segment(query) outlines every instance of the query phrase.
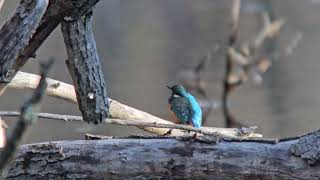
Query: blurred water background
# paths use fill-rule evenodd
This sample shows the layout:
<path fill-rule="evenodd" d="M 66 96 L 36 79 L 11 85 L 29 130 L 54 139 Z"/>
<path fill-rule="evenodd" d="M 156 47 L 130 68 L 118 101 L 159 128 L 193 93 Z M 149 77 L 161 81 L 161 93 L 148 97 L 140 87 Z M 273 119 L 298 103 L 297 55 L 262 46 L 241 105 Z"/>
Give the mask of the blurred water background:
<path fill-rule="evenodd" d="M 166 119 L 170 119 L 167 107 L 167 99 L 171 92 L 164 86 L 180 83 L 184 80 L 192 77 L 187 76 L 198 63 L 201 58 L 210 52 L 211 57 L 206 66 L 203 77 L 206 83 L 206 90 L 212 102 L 220 102 L 222 82 L 224 72 L 226 44 L 230 27 L 230 10 L 231 0 L 178 0 L 174 1 L 166 0 L 105 0 L 98 3 L 94 11 L 94 31 L 105 78 L 109 86 L 109 96 L 123 103 Z M 266 11 L 270 12 L 272 17 L 281 17 L 286 20 L 286 24 L 276 40 L 268 41 L 264 53 L 271 55 L 273 65 L 265 75 L 263 83 L 259 85 L 250 82 L 241 87 L 232 94 L 230 104 L 231 111 L 240 122 L 250 126 L 259 126 L 258 131 L 268 137 L 282 137 L 298 135 L 304 132 L 319 129 L 320 125 L 318 118 L 320 106 L 320 70 L 319 50 L 320 39 L 320 1 L 312 0 L 285 0 L 281 1 L 273 0 L 243 0 L 241 11 L 240 22 L 239 42 L 243 42 L 252 38 L 261 28 L 261 13 Z M 106 135 L 119 135 L 140 134 L 144 132 L 136 128 L 110 125 L 93 126 L 82 123 L 67 123 L 43 119 L 39 119 L 35 126 L 30 129 L 24 139 L 25 143 L 67 139 L 83 139 L 85 132 Z M 45 42 L 37 53 L 37 59 L 32 59 L 24 66 L 23 71 L 38 73 L 38 61 L 43 61 L 52 56 L 56 59 L 55 66 L 49 77 L 66 82 L 72 83 L 64 63 L 67 56 L 59 26 Z M 4 95 L 0 97 L 0 110 L 18 110 L 20 106 L 29 96 L 31 91 L 25 91 L 8 89 Z M 42 106 L 42 112 L 65 114 L 80 115 L 76 105 L 46 96 Z M 220 106 L 213 109 L 205 125 L 223 127 L 224 123 Z M 3 24 L 17 5 L 18 0 L 7 0 L 0 14 L 0 23 Z M 10 126 L 15 122 L 15 118 L 4 118 Z"/>

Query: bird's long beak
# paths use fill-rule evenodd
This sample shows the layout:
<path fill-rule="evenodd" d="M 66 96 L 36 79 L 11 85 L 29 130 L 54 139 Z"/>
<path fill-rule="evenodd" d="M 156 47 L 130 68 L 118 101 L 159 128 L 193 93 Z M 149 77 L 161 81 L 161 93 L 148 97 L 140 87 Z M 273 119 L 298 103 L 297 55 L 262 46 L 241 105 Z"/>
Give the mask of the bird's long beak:
<path fill-rule="evenodd" d="M 165 86 L 169 89 L 172 90 L 172 87 L 168 86 Z"/>

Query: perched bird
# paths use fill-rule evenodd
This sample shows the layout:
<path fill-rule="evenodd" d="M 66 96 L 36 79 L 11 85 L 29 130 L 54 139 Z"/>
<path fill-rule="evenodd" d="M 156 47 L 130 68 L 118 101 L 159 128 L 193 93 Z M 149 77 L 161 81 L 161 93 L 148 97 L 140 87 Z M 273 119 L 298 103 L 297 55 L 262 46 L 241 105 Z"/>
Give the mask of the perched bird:
<path fill-rule="evenodd" d="M 172 90 L 172 94 L 168 100 L 169 104 L 169 107 L 175 119 L 176 123 L 186 123 L 198 128 L 201 127 L 202 123 L 202 111 L 200 105 L 194 96 L 187 92 L 187 91 L 183 86 L 179 85 L 175 85 L 171 87 L 170 86 L 166 86 L 171 90 Z"/>

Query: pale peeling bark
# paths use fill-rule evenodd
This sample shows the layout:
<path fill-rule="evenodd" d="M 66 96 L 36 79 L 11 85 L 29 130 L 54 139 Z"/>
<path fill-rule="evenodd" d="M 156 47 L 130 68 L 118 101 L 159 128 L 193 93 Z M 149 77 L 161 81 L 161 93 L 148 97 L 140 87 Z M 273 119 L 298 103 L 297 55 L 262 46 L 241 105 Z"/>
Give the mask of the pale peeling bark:
<path fill-rule="evenodd" d="M 140 110 L 121 103 L 113 99 L 109 98 L 110 106 L 109 113 L 110 111 L 110 118 L 116 119 L 129 120 L 145 123 L 174 124 L 171 122 L 160 118 L 146 112 Z M 48 86 L 47 90 L 47 94 L 50 96 L 70 102 L 76 104 L 77 102 L 75 91 L 73 86 L 69 84 L 59 81 L 53 79 L 47 78 Z M 8 86 L 9 88 L 20 89 L 24 90 L 27 89 L 35 89 L 40 78 L 40 76 L 33 74 L 22 72 L 18 72 L 11 82 Z M 201 127 L 206 131 L 219 134 L 230 137 L 231 139 L 236 138 L 257 138 L 262 137 L 262 135 L 254 132 L 246 132 L 242 129 L 234 128 L 228 128 L 206 127 Z M 170 129 L 166 128 L 146 127 L 139 127 L 148 132 L 160 135 L 166 134 Z M 188 135 L 189 133 L 177 129 L 173 129 L 170 135 L 175 136 Z"/>
<path fill-rule="evenodd" d="M 1 10 L 1 9 L 4 3 L 4 0 L 0 0 L 0 12 Z"/>
<path fill-rule="evenodd" d="M 297 142 L 297 140 L 283 142 L 276 144 L 269 144 L 249 142 L 222 142 L 218 144 L 212 143 L 193 142 L 192 139 L 176 140 L 178 139 L 119 139 L 64 141 L 29 145 L 24 145 L 21 147 L 17 157 L 8 173 L 7 179 L 229 179 L 231 180 L 244 179 L 248 180 L 253 179 L 306 179 L 311 180 L 320 178 L 320 166 L 316 166 L 312 167 L 303 160 L 290 154 L 289 151 L 291 145 Z"/>

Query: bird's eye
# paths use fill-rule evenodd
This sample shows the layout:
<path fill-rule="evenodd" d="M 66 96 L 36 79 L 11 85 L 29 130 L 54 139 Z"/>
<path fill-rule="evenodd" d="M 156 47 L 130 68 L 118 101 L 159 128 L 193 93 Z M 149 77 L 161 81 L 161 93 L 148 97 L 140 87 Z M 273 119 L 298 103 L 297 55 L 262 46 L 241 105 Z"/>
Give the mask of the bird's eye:
<path fill-rule="evenodd" d="M 178 95 L 174 94 L 174 97 L 181 97 Z"/>

